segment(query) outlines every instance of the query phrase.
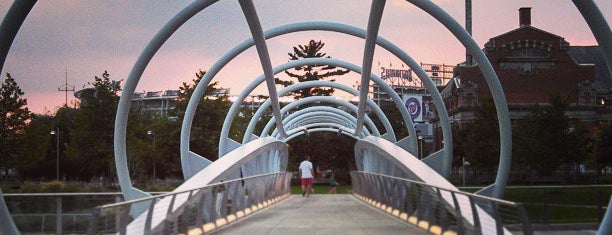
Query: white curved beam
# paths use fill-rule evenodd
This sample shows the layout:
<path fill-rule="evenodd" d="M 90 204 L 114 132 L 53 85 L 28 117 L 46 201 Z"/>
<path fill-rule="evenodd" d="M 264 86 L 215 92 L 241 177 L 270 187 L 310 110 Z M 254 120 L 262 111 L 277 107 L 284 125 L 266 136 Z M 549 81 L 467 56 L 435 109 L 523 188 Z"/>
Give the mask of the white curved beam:
<path fill-rule="evenodd" d="M 356 138 L 360 138 L 360 136 L 356 136 L 352 133 L 354 133 L 354 128 L 350 128 L 336 123 L 326 123 L 321 122 L 317 123 L 313 123 L 305 124 L 305 125 L 293 128 L 287 130 L 288 135 L 294 135 L 299 132 L 305 133 L 309 133 L 311 129 L 318 128 L 331 128 L 335 130 L 334 133 L 337 133 L 339 128 L 340 129 L 356 137 Z M 361 136 L 366 136 L 365 131 L 361 131 Z M 278 140 L 278 133 L 276 133 L 271 137 L 276 137 Z"/>
<path fill-rule="evenodd" d="M 301 125 L 319 122 L 329 122 L 338 124 L 346 127 L 350 127 L 354 128 L 350 121 L 341 117 L 337 117 L 326 113 L 324 114 L 320 114 L 304 115 L 294 119 L 290 122 L 283 125 L 287 128 L 294 128 Z M 278 136 L 278 131 L 274 129 L 273 136 Z M 366 132 L 365 128 L 363 132 Z M 367 131 L 367 132 L 369 136 L 369 131 Z"/>
<path fill-rule="evenodd" d="M 130 177 L 127 163 L 126 142 L 126 136 L 127 122 L 131 103 L 131 98 L 144 70 L 152 58 L 159 49 L 172 34 L 189 19 L 202 10 L 218 1 L 219 0 L 203 0 L 201 1 L 195 1 L 183 9 L 176 15 L 154 36 L 140 55 L 127 78 L 120 97 L 115 120 L 114 133 L 114 142 L 115 164 L 119 183 L 126 200 L 134 200 L 151 195 L 133 187 Z M 137 215 L 145 210 L 146 206 L 134 206 L 131 211 L 133 215 Z M 181 160 L 183 167 L 190 162 Z"/>
<path fill-rule="evenodd" d="M 342 119 L 348 126 L 355 127 L 356 121 L 355 117 L 341 110 L 337 110 L 340 112 L 330 112 L 326 110 L 324 112 L 323 110 L 315 111 L 317 109 L 310 109 L 304 112 L 297 111 L 293 113 L 287 117 L 283 121 L 284 125 L 288 125 L 294 120 L 299 119 L 303 117 L 316 116 L 331 116 Z M 373 129 L 371 131 L 375 136 L 380 136 L 380 133 L 374 124 L 370 123 L 374 126 L 368 126 Z M 368 130 L 369 133 L 371 129 L 364 128 L 364 130 Z M 297 112 L 299 114 L 292 115 Z M 313 106 L 316 107 L 323 107 L 321 106 Z M 367 124 L 367 119 L 366 122 Z"/>
<path fill-rule="evenodd" d="M 363 124 L 366 108 L 366 102 L 362 102 L 368 99 L 370 77 L 369 74 L 371 73 L 373 57 L 374 53 L 380 24 L 386 0 L 373 0 L 371 6 L 366 35 L 362 65 L 363 71 L 360 85 L 361 87 L 359 97 L 357 120 L 357 127 L 355 131 L 356 136 L 361 131 Z"/>
<path fill-rule="evenodd" d="M 455 20 L 442 9 L 430 1 L 420 0 L 406 0 L 426 12 L 447 28 L 465 47 L 474 58 L 486 81 L 493 98 L 496 108 L 499 125 L 500 137 L 500 158 L 497 177 L 495 183 L 486 188 L 480 193 L 498 198 L 503 198 L 503 196 L 509 175 L 512 153 L 512 134 L 508 106 L 499 80 L 490 62 L 478 45 L 465 29 Z M 450 172 L 451 158 L 445 164 L 445 172 Z M 440 115 L 440 121 L 445 120 L 444 123 L 448 123 L 448 114 L 444 115 Z M 448 144 L 453 142 L 444 142 Z"/>
<path fill-rule="evenodd" d="M 268 39 L 281 35 L 300 31 L 319 30 L 337 32 L 346 34 L 361 38 L 365 38 L 365 30 L 352 26 L 344 24 L 328 22 L 303 22 L 280 26 L 266 31 L 264 36 Z M 380 46 L 388 50 L 397 56 L 413 70 L 425 83 L 425 87 L 432 96 L 434 101 L 442 103 L 442 99 L 435 85 L 427 73 L 421 68 L 419 64 L 399 48 L 384 38 L 378 37 L 377 42 Z M 228 150 L 224 149 L 227 144 L 230 126 L 233 119 L 237 113 L 241 103 L 260 82 L 254 81 L 240 94 L 236 102 L 232 105 L 224 122 L 221 134 L 219 156 L 221 156 Z M 241 43 L 226 54 L 213 65 L 205 75 L 202 81 L 210 81 L 227 63 L 254 44 L 252 38 Z M 186 156 L 189 151 L 189 137 L 191 121 L 195 113 L 195 108 L 192 108 L 190 112 L 186 111 L 181 133 L 181 156 Z M 398 107 L 405 123 L 410 123 L 406 127 L 410 136 L 417 137 L 416 132 L 412 120 L 405 107 L 401 108 Z M 192 96 L 201 98 L 208 83 L 199 82 Z M 450 136 L 450 123 L 447 119 L 441 119 L 443 136 Z M 396 101 L 393 95 L 397 95 L 390 86 L 383 81 L 380 85 Z M 438 114 L 447 116 L 446 107 L 443 105 L 435 105 Z M 417 149 L 417 142 L 416 138 L 409 138 L 410 149 Z M 451 159 L 452 145 L 450 151 L 446 148 L 446 154 L 444 155 L 447 159 Z M 452 137 L 443 137 L 446 143 L 452 143 Z M 190 103 L 189 106 L 197 106 L 197 103 Z M 376 78 L 372 78 L 376 83 Z M 261 78 L 262 82 L 266 78 Z M 446 123 L 447 128 L 443 128 Z"/>
<path fill-rule="evenodd" d="M 254 6 L 251 0 L 239 0 L 240 5 L 245 16 L 257 49 L 262 67 L 266 78 L 266 82 L 270 99 L 272 103 L 273 116 L 277 118 L 276 124 L 282 137 L 286 137 L 286 134 L 282 126 L 281 120 L 280 105 L 278 99 L 278 94 L 276 90 L 273 71 L 263 31 Z"/>
<path fill-rule="evenodd" d="M 288 115 L 288 116 L 284 118 L 283 123 L 285 123 L 300 115 L 312 112 L 316 113 L 321 112 L 333 113 L 344 117 L 349 120 L 353 123 L 356 123 L 356 118 L 350 114 L 342 110 L 326 106 L 312 106 L 292 113 Z M 367 115 L 365 121 L 373 134 L 380 137 L 380 133 L 378 129 L 371 119 Z M 266 125 L 260 135 L 261 136 L 268 136 L 271 129 L 274 123 L 271 119 Z"/>
<path fill-rule="evenodd" d="M 341 120 L 337 120 L 329 119 L 329 117 L 310 117 L 300 120 L 296 120 L 295 125 L 290 125 L 292 126 L 287 125 L 285 129 L 295 129 L 301 127 L 311 127 L 310 125 L 324 126 L 343 127 L 347 129 L 350 129 L 354 131 L 355 127 L 347 126 L 346 123 Z M 369 131 L 365 129 L 362 129 L 361 136 L 367 136 L 371 135 Z M 278 138 L 278 132 L 275 131 L 270 135 Z"/>
<path fill-rule="evenodd" d="M 357 94 L 357 91 L 345 85 L 327 81 L 309 81 L 295 84 L 285 88 L 280 91 L 279 94 L 283 95 L 293 91 L 311 87 L 333 87 L 353 94 Z M 270 100 L 266 100 L 258 109 L 250 121 L 244 136 L 243 139 L 243 143 L 248 142 L 250 137 L 254 130 L 256 124 L 266 110 L 270 105 Z M 368 99 L 367 102 L 370 105 L 377 116 L 382 122 L 390 138 L 395 142 L 395 137 L 392 126 L 380 108 L 372 100 Z M 315 99 L 308 99 L 312 97 L 307 97 L 292 103 L 284 107 L 281 111 L 283 113 L 289 111 L 288 107 L 296 108 L 295 103 L 305 104 L 306 101 L 311 102 L 321 101 L 322 97 L 318 97 Z M 341 102 L 333 97 L 327 97 L 326 102 L 336 103 L 340 105 L 345 105 L 354 106 L 346 101 Z"/>
<path fill-rule="evenodd" d="M 7 12 L 0 26 L 0 75 L 3 68 L 4 63 L 16 35 L 27 16 L 37 1 L 35 0 L 25 0 L 21 1 L 14 1 L 13 3 Z M 19 232 L 11 217 L 4 201 L 1 189 L 0 190 L 0 234 L 6 234 L 8 235 L 19 234 Z"/>
<path fill-rule="evenodd" d="M 325 127 L 323 128 L 317 128 L 309 129 L 308 132 L 333 132 L 337 133 L 339 129 Z M 354 129 L 350 129 L 346 131 L 344 131 L 340 134 L 348 136 L 356 140 L 360 140 L 361 138 L 359 137 L 354 135 Z M 286 138 L 282 140 L 286 143 L 293 139 L 302 135 L 304 135 L 302 132 L 298 132 L 291 135 L 290 134 L 288 138 Z"/>
<path fill-rule="evenodd" d="M 612 74 L 612 32 L 605 18 L 595 3 L 591 0 L 572 0 L 574 4 L 582 15 L 592 32 L 598 44 L 602 51 L 602 53 L 607 65 L 609 73 Z"/>

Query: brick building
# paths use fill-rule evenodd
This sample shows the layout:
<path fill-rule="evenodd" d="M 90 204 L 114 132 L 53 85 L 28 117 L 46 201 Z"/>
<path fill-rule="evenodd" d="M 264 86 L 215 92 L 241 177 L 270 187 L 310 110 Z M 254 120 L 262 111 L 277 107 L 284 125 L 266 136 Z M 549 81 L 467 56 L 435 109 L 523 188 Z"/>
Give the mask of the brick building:
<path fill-rule="evenodd" d="M 544 106 L 548 104 L 549 93 L 571 98 L 572 102 L 566 114 L 570 119 L 579 120 L 588 127 L 594 128 L 601 121 L 612 121 L 612 110 L 610 106 L 612 94 L 612 82 L 600 49 L 596 46 L 572 46 L 562 37 L 535 27 L 531 26 L 531 15 L 530 8 L 520 8 L 519 13 L 519 27 L 508 32 L 492 38 L 486 44 L 483 50 L 497 73 L 501 85 L 504 91 L 511 117 L 513 123 L 529 114 L 531 109 L 536 105 Z M 490 91 L 477 65 L 460 64 L 456 69 L 454 78 L 445 86 L 441 92 L 450 117 L 454 125 L 471 122 L 480 98 L 490 97 Z M 437 147 L 441 141 L 441 135 L 436 135 Z M 441 133 L 438 126 L 435 132 Z"/>

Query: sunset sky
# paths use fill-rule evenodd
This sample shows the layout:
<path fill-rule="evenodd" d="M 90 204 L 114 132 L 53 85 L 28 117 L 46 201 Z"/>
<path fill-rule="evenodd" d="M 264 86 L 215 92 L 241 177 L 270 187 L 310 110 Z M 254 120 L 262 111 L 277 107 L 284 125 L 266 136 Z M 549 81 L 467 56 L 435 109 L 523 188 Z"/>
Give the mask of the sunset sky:
<path fill-rule="evenodd" d="M 29 109 L 37 113 L 53 112 L 64 103 L 64 93 L 57 90 L 64 82 L 66 68 L 68 73 L 68 83 L 81 89 L 107 69 L 113 80 L 126 79 L 137 58 L 151 38 L 159 31 L 168 20 L 192 1 L 105 0 L 101 1 L 41 0 L 36 5 L 21 28 L 8 55 L 2 74 L 11 73 L 25 93 Z M 194 17 L 170 38 L 158 52 L 146 69 L 136 90 L 141 91 L 176 89 L 184 82 L 190 82 L 199 69 L 206 70 L 225 53 L 250 36 L 249 30 L 237 1 L 223 0 L 204 10 Z M 518 8 L 523 7 L 532 7 L 532 25 L 565 38 L 572 45 L 597 45 L 585 22 L 570 0 L 473 0 L 473 36 L 481 48 L 488 39 L 518 27 Z M 402 48 L 418 62 L 456 64 L 464 61 L 464 48 L 440 23 L 419 9 L 404 1 L 388 0 L 384 12 L 379 35 L 391 41 Z M 274 0 L 254 0 L 264 30 L 290 23 L 308 21 L 329 21 L 343 23 L 366 29 L 371 1 L 350 0 L 340 1 L 318 0 L 290 1 Z M 309 31 L 282 36 L 267 41 L 273 66 L 287 62 L 292 46 L 306 43 L 311 39 L 321 40 L 326 43 L 323 51 L 332 57 L 360 65 L 362 58 L 364 40 L 336 33 Z M 237 94 L 256 77 L 263 73 L 255 49 L 253 48 L 239 56 L 221 71 L 214 81 L 218 81 L 222 87 L 230 87 L 232 94 Z M 433 0 L 462 24 L 464 20 L 464 0 Z M 400 68 L 401 61 L 377 47 L 374 60 L 384 65 Z M 609 23 L 612 19 L 612 0 L 595 0 Z M 352 73 L 338 81 L 352 86 L 360 77 Z M 13 1 L 0 1 L 0 16 L 4 17 Z M 257 89 L 257 94 L 266 94 L 266 88 L 262 86 Z M 75 100 L 70 93 L 69 100 Z"/>

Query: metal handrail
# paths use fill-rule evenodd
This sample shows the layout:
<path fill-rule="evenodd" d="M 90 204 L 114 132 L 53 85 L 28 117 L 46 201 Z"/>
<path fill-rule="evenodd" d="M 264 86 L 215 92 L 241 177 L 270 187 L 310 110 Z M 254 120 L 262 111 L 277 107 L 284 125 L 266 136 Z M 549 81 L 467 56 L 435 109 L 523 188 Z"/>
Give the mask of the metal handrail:
<path fill-rule="evenodd" d="M 214 187 L 231 183 L 239 181 L 242 181 L 254 178 L 264 177 L 278 174 L 280 173 L 270 173 L 268 174 L 264 174 L 256 175 L 248 177 L 236 179 L 226 181 L 222 181 L 218 183 L 211 184 L 203 187 L 174 192 L 167 193 L 159 195 L 138 199 L 128 201 L 109 204 L 101 206 L 100 205 L 100 209 L 105 209 L 107 208 L 133 204 L 141 202 L 148 201 L 155 199 L 160 199 L 168 196 L 172 196 L 180 194 L 188 193 Z"/>
<path fill-rule="evenodd" d="M 104 222 L 104 232 L 116 232 L 120 234 L 140 233 L 149 234 L 168 234 L 187 233 L 193 229 L 198 229 L 202 232 L 207 232 L 211 225 L 213 229 L 220 226 L 219 220 L 224 220 L 229 223 L 230 217 L 235 218 L 247 214 L 256 209 L 283 198 L 290 193 L 289 185 L 292 174 L 291 172 L 278 172 L 258 175 L 211 184 L 202 187 L 163 194 L 130 201 L 114 203 L 96 207 L 91 216 L 87 234 L 95 234 L 99 232 L 98 227 L 99 223 Z M 149 210 L 132 221 L 129 217 L 129 209 L 136 203 L 144 203 L 148 206 Z M 180 198 L 186 199 L 185 203 L 175 206 L 174 202 Z M 154 219 L 162 220 L 161 224 L 154 224 Z M 114 224 L 109 227 L 107 223 Z"/>
<path fill-rule="evenodd" d="M 505 200 L 476 194 L 471 193 L 452 189 L 446 188 L 441 187 L 429 184 L 419 181 L 393 176 L 375 173 L 370 172 L 358 171 L 354 171 L 357 173 L 362 173 L 367 174 L 384 177 L 408 182 L 421 185 L 430 187 L 450 192 L 480 199 L 483 199 L 489 201 L 493 201 L 504 204 L 509 205 L 517 205 L 521 203 L 514 202 Z"/>
<path fill-rule="evenodd" d="M 377 207 L 414 224 L 423 229 L 428 230 L 433 233 L 439 233 L 443 231 L 452 231 L 458 234 L 511 234 L 506 225 L 511 224 L 521 224 L 513 229 L 521 229 L 524 234 L 533 234 L 526 212 L 522 204 L 490 197 L 459 191 L 455 189 L 441 187 L 409 179 L 375 173 L 359 171 L 352 171 L 351 175 L 353 182 L 353 192 L 359 198 Z"/>

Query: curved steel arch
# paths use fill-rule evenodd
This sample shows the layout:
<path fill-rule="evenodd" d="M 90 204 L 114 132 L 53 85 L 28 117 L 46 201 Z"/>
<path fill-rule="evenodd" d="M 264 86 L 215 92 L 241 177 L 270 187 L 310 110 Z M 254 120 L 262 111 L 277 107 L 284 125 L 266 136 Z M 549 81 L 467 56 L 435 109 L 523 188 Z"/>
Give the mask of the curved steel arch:
<path fill-rule="evenodd" d="M 297 133 L 302 133 L 306 134 L 311 131 L 310 130 L 309 128 L 313 127 L 318 128 L 328 128 L 332 129 L 336 133 L 337 133 L 339 129 L 345 132 L 352 132 L 354 133 L 346 133 L 353 136 L 357 139 L 360 139 L 360 136 L 355 135 L 354 132 L 355 128 L 350 128 L 334 123 L 311 123 L 302 126 L 291 129 L 290 128 L 287 132 L 289 136 L 299 134 Z M 365 131 L 363 129 L 360 134 L 365 135 Z M 277 138 L 278 133 L 271 137 L 273 137 Z M 283 141 L 286 142 L 288 141 Z"/>
<path fill-rule="evenodd" d="M 317 102 L 323 102 L 332 103 L 338 105 L 343 106 L 349 109 L 354 112 L 357 112 L 357 107 L 354 105 L 346 101 L 337 99 L 327 96 L 312 96 L 305 98 L 301 99 L 295 102 L 290 103 L 281 109 L 281 112 L 286 112 L 297 107 L 298 106 L 310 103 Z M 251 128 L 247 128 L 247 131 L 245 132 L 245 136 L 252 134 L 253 128 L 252 123 L 250 123 Z M 247 143 L 251 140 L 245 137 L 243 140 L 243 143 Z M 256 118 L 251 120 L 257 120 Z"/>
<path fill-rule="evenodd" d="M 345 112 L 341 110 L 338 112 L 332 112 L 325 110 L 307 109 L 307 111 L 301 112 L 295 115 L 292 114 L 286 117 L 283 121 L 287 125 L 292 121 L 304 117 L 315 116 L 321 116 L 323 115 L 328 116 L 332 116 L 337 118 L 341 118 L 343 120 L 351 127 L 355 127 L 356 122 L 356 118 Z M 370 123 L 367 124 L 372 130 L 365 128 L 374 135 L 380 136 L 378 129 L 370 119 Z M 267 131 L 265 134 L 262 130 L 262 136 L 267 135 Z M 267 123 L 270 124 L 270 122 Z"/>
<path fill-rule="evenodd" d="M 305 123 L 320 122 L 329 122 L 338 124 L 344 126 L 348 128 L 354 128 L 353 122 L 351 120 L 347 119 L 340 115 L 331 113 L 321 112 L 313 112 L 311 113 L 305 114 L 297 117 L 291 120 L 290 122 L 284 123 L 286 129 L 290 128 L 294 128 L 301 125 Z M 365 135 L 371 135 L 369 130 L 364 128 Z M 270 136 L 275 136 L 279 133 L 275 130 Z"/>
<path fill-rule="evenodd" d="M 356 124 L 356 118 L 350 114 L 342 110 L 326 106 L 312 106 L 314 107 L 309 107 L 292 113 L 287 116 L 283 121 L 284 122 L 288 121 L 300 115 L 312 112 L 323 112 L 334 113 L 343 116 L 348 119 L 349 119 Z M 370 118 L 366 116 L 366 123 L 371 130 L 375 135 L 380 136 L 380 132 L 376 126 Z M 268 122 L 262 131 L 260 135 L 261 137 L 269 135 L 269 132 L 274 122 Z"/>
<path fill-rule="evenodd" d="M 282 95 L 293 91 L 310 87 L 322 86 L 331 87 L 355 94 L 359 92 L 350 87 L 333 82 L 325 81 L 309 81 L 295 84 L 285 88 L 278 93 Z M 387 132 L 385 134 L 395 142 L 395 135 L 392 126 L 380 108 L 372 100 L 368 99 L 366 102 L 372 107 L 376 115 L 382 122 Z M 248 142 L 257 122 L 263 113 L 270 105 L 270 100 L 266 100 L 258 109 L 250 121 L 244 136 L 243 139 L 243 143 Z M 287 112 L 289 107 L 295 108 L 294 104 L 298 103 L 303 104 L 307 102 L 323 101 L 323 99 L 319 100 L 315 99 L 307 99 L 312 97 L 307 97 L 292 103 L 286 106 L 282 109 L 283 113 Z M 331 97 L 326 97 L 329 98 L 326 102 L 339 101 Z M 343 102 L 339 102 L 340 105 L 351 104 L 345 101 Z M 321 99 L 325 97 L 317 97 Z"/>
<path fill-rule="evenodd" d="M 316 128 L 312 129 L 309 129 L 308 132 L 336 132 L 339 130 L 332 128 Z M 284 142 L 288 142 L 293 139 L 299 136 L 303 135 L 303 133 L 302 132 L 298 132 L 293 135 L 291 135 L 283 140 Z M 360 138 L 354 135 L 352 134 L 354 133 L 348 133 L 344 131 L 340 134 L 348 136 L 356 140 L 359 140 Z"/>
<path fill-rule="evenodd" d="M 508 107 L 500 82 L 494 70 L 487 57 L 467 31 L 455 20 L 442 9 L 432 2 L 419 0 L 406 0 L 421 9 L 433 17 L 450 31 L 462 44 L 475 60 L 486 81 L 495 104 L 499 124 L 500 140 L 500 159 L 495 183 L 478 192 L 479 193 L 502 199 L 509 174 L 512 151 L 512 141 L 511 126 Z M 448 123 L 448 114 L 440 115 L 440 120 L 447 119 L 443 122 Z M 446 168 L 444 172 L 450 172 L 450 160 L 445 163 Z M 434 99 L 434 102 L 439 102 Z"/>
<path fill-rule="evenodd" d="M 229 132 L 230 127 L 233 119 L 237 113 L 239 107 L 248 94 L 264 81 L 264 78 L 261 76 L 253 81 L 240 95 L 237 100 L 232 106 L 224 122 L 220 136 L 219 153 L 220 157 L 228 151 Z M 383 88 L 384 91 L 388 93 L 401 113 L 403 120 L 406 124 L 409 134 L 415 138 L 410 138 L 410 150 L 415 151 L 417 147 L 416 133 L 413 122 L 402 100 L 393 89 L 375 74 L 371 74 L 372 80 Z M 274 70 L 275 74 L 294 67 L 312 64 L 327 64 L 345 68 L 358 73 L 361 73 L 361 69 L 356 65 L 343 61 L 327 58 L 309 58 L 289 62 L 278 66 Z M 181 137 L 181 145 L 188 145 L 189 139 L 183 139 L 184 134 Z M 194 113 L 187 113 L 186 111 L 185 115 L 194 115 Z M 445 109 L 445 107 L 435 107 L 438 109 Z M 335 24 L 332 24 L 333 27 L 339 27 Z M 358 95 L 358 91 L 357 93 L 351 93 L 354 95 Z M 192 98 L 196 95 L 194 91 Z M 185 124 L 183 127 L 189 129 Z M 190 131 L 188 130 L 182 129 L 182 131 Z M 249 138 L 251 136 L 244 136 Z M 393 132 L 393 138 L 395 138 Z"/>
<path fill-rule="evenodd" d="M 307 125 L 314 124 L 319 124 L 322 126 L 330 125 L 336 127 L 340 127 L 340 126 L 348 129 L 352 129 L 354 130 L 355 128 L 350 126 L 346 126 L 346 123 L 339 120 L 330 119 L 329 117 L 310 117 L 303 119 L 299 120 L 291 126 L 286 126 L 288 130 L 304 127 L 310 127 Z M 372 134 L 368 131 L 369 130 L 364 129 L 363 128 L 361 132 L 362 136 L 368 136 Z M 269 136 L 278 137 L 278 132 L 276 131 Z"/>

